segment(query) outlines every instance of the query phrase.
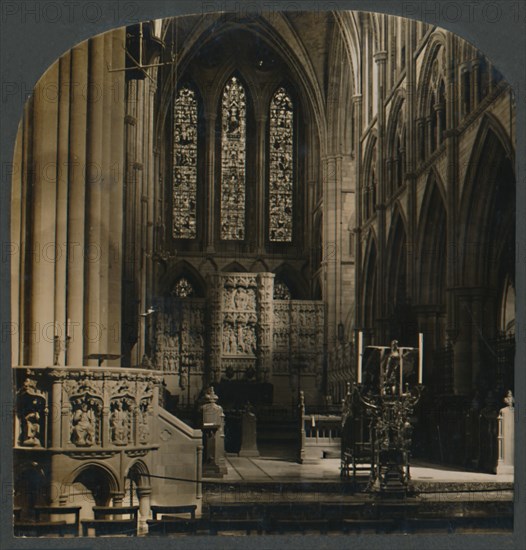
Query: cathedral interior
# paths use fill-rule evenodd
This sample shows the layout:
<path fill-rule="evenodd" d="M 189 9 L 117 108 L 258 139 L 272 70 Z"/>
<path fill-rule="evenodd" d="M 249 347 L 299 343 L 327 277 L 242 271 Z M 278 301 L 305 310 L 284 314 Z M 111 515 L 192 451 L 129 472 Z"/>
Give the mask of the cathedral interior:
<path fill-rule="evenodd" d="M 25 107 L 16 142 L 12 188 L 11 237 L 18 250 L 11 264 L 11 313 L 16 326 L 11 343 L 16 401 L 14 444 L 15 507 L 82 505 L 82 517 L 90 517 L 91 507 L 139 503 L 141 518 L 149 517 L 151 505 L 201 505 L 207 475 L 224 476 L 225 460 L 202 439 L 208 425 L 219 425 L 226 455 L 239 453 L 242 411 L 255 411 L 259 453 L 297 455 L 299 409 L 307 418 L 337 418 L 358 374 L 358 334 L 364 347 L 398 343 L 416 349 L 423 334 L 423 392 L 413 414 L 412 458 L 430 463 L 495 474 L 498 457 L 497 418 L 507 392 L 514 390 L 515 282 L 515 102 L 511 87 L 484 54 L 459 37 L 432 25 L 382 14 L 342 11 L 196 15 L 144 22 L 93 37 L 63 54 L 41 77 Z M 204 404 L 221 408 L 218 421 L 202 415 Z"/>

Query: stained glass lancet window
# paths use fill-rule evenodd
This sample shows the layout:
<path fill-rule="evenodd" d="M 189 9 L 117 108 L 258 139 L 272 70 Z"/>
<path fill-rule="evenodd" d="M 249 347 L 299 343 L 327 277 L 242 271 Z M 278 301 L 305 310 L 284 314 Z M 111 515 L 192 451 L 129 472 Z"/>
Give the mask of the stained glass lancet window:
<path fill-rule="evenodd" d="M 243 86 L 234 75 L 226 84 L 222 95 L 221 128 L 221 195 L 220 234 L 222 240 L 245 240 L 245 181 L 246 159 L 246 95 Z"/>
<path fill-rule="evenodd" d="M 275 92 L 270 105 L 270 143 L 269 162 L 269 240 L 275 242 L 292 242 L 293 210 L 293 169 L 294 165 L 293 136 L 293 121 L 294 113 L 292 100 L 284 88 L 280 88 Z"/>
<path fill-rule="evenodd" d="M 177 239 L 193 239 L 197 237 L 197 223 L 196 202 L 197 180 L 197 100 L 195 92 L 186 87 L 179 90 L 174 105 L 174 130 L 173 195 L 173 236 Z"/>

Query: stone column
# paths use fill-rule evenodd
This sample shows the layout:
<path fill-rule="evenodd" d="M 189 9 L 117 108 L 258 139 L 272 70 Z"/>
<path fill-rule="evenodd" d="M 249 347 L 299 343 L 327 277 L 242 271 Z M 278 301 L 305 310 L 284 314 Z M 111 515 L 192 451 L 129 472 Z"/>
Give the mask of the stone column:
<path fill-rule="evenodd" d="M 471 88 L 472 90 L 472 110 L 476 109 L 478 105 L 479 101 L 480 94 L 479 87 L 479 82 L 480 62 L 476 59 L 472 64 L 471 78 L 472 82 Z"/>
<path fill-rule="evenodd" d="M 426 150 L 425 145 L 426 141 L 425 136 L 425 122 L 424 118 L 418 118 L 416 123 L 417 127 L 418 145 L 418 156 L 420 161 L 425 160 L 425 152 Z"/>
<path fill-rule="evenodd" d="M 71 78 L 72 84 L 70 94 L 69 162 L 68 225 L 67 317 L 70 321 L 65 321 L 70 325 L 68 346 L 66 360 L 66 365 L 82 366 L 84 359 L 83 331 L 84 323 L 84 277 L 85 237 L 86 157 L 87 111 L 87 102 L 88 42 L 84 42 L 71 51 Z"/>
<path fill-rule="evenodd" d="M 104 76 L 106 71 L 104 56 L 104 35 L 99 35 L 89 40 L 89 67 L 88 108 L 86 181 L 87 245 L 85 256 L 86 266 L 86 282 L 84 296 L 85 309 L 84 314 L 84 335 L 85 357 L 91 354 L 100 353 L 100 348 L 102 336 L 101 329 L 101 308 L 108 304 L 101 304 L 100 297 L 102 268 L 101 264 L 103 255 L 101 233 L 103 229 L 102 210 L 102 201 L 105 194 L 103 187 L 104 126 Z M 99 361 L 85 359 L 85 365 L 97 366 Z"/>
<path fill-rule="evenodd" d="M 354 131 L 356 136 L 355 145 L 355 210 L 356 214 L 355 218 L 356 222 L 355 249 L 355 291 L 354 295 L 355 307 L 355 315 L 354 324 L 355 328 L 363 326 L 362 297 L 362 242 L 361 227 L 362 223 L 361 192 L 361 168 L 362 156 L 361 151 L 362 147 L 361 143 L 362 123 L 362 95 L 356 95 L 353 97 L 354 107 L 354 111 L 356 114 L 355 121 L 356 127 Z"/>
<path fill-rule="evenodd" d="M 205 375 L 207 379 L 205 383 L 212 381 L 219 381 L 221 377 L 222 334 L 222 311 L 223 289 L 223 282 L 220 274 L 214 272 L 210 278 L 209 292 L 210 316 L 211 316 L 210 325 L 210 355 L 209 359 L 210 371 Z"/>
<path fill-rule="evenodd" d="M 150 517 L 150 508 L 152 489 L 149 487 L 143 487 L 141 488 L 137 487 L 137 493 L 139 501 L 139 523 L 138 528 L 139 534 L 145 534 L 147 531 L 147 521 Z"/>
<path fill-rule="evenodd" d="M 342 157 L 337 154 L 326 158 L 324 162 L 324 214 L 323 223 L 324 227 L 323 236 L 323 264 L 325 274 L 323 295 L 327 306 L 326 328 L 327 332 L 327 344 L 331 353 L 337 341 L 337 326 L 340 319 L 340 306 L 339 293 L 341 292 L 340 275 L 341 247 L 340 242 L 342 207 L 342 195 L 341 191 L 342 181 L 342 173 L 341 169 Z"/>
<path fill-rule="evenodd" d="M 54 305 L 55 283 L 55 258 L 57 253 L 56 228 L 57 154 L 58 104 L 57 90 L 59 89 L 59 63 L 54 63 L 36 85 L 33 96 L 33 154 L 32 195 L 33 215 L 30 221 L 31 229 L 31 243 L 32 264 L 31 281 L 32 289 L 30 302 L 31 316 L 29 329 L 30 361 L 33 366 L 51 366 L 54 362 Z"/>
<path fill-rule="evenodd" d="M 70 77 L 71 53 L 67 52 L 59 61 L 58 129 L 57 142 L 57 162 L 58 166 L 57 181 L 56 212 L 57 210 L 56 230 L 57 255 L 55 259 L 55 286 L 54 305 L 55 337 L 58 337 L 59 347 L 57 347 L 58 355 L 55 359 L 56 365 L 65 365 L 66 337 L 67 324 L 66 315 L 66 302 L 67 254 L 63 246 L 67 243 L 68 189 L 68 171 L 67 173 L 69 138 L 70 90 Z"/>
<path fill-rule="evenodd" d="M 196 499 L 202 499 L 202 479 L 203 457 L 203 445 L 197 445 L 196 450 Z"/>
<path fill-rule="evenodd" d="M 111 208 L 109 219 L 109 229 L 108 242 L 109 252 L 108 267 L 109 271 L 108 284 L 108 309 L 107 316 L 108 326 L 107 353 L 119 355 L 122 350 L 123 333 L 122 320 L 122 290 L 124 247 L 123 235 L 125 207 L 123 205 L 124 196 L 125 158 L 124 146 L 125 140 L 124 134 L 125 122 L 125 81 L 123 73 L 116 72 L 108 74 L 112 75 L 110 92 L 112 96 L 111 107 L 111 140 L 109 146 L 111 153 L 111 161 L 109 179 L 109 201 Z M 125 63 L 125 53 L 122 45 L 125 41 L 125 29 L 123 28 L 112 31 L 112 67 L 122 67 Z M 107 366 L 117 366 L 121 364 L 121 359 L 106 362 Z"/>
<path fill-rule="evenodd" d="M 423 155 L 420 149 L 423 139 L 423 119 L 416 118 L 418 97 L 417 92 L 416 64 L 414 58 L 415 43 L 412 28 L 410 25 L 406 37 L 406 53 L 407 57 L 406 72 L 406 112 L 407 120 L 406 131 L 405 154 L 402 154 L 402 158 L 405 162 L 405 178 L 408 201 L 408 225 L 406 238 L 407 294 L 414 304 L 416 300 L 416 291 L 419 268 L 416 259 L 415 243 L 417 239 L 417 179 L 415 175 L 415 171 L 418 160 L 422 160 Z"/>
<path fill-rule="evenodd" d="M 442 120 L 443 106 L 439 103 L 434 105 L 436 121 L 437 134 L 436 139 L 436 143 L 438 147 L 443 141 L 443 133 L 444 129 L 442 126 Z"/>
<path fill-rule="evenodd" d="M 62 391 L 61 408 L 61 417 L 60 421 L 61 429 L 61 447 L 66 447 L 70 445 L 71 439 L 71 405 L 67 394 L 64 389 L 63 385 L 61 384 Z"/>
<path fill-rule="evenodd" d="M 426 143 L 426 147 L 427 157 L 431 156 L 433 152 L 433 147 L 432 124 L 432 118 L 429 116 L 425 118 L 425 133 L 426 137 L 425 141 Z"/>
<path fill-rule="evenodd" d="M 62 387 L 60 379 L 54 378 L 52 384 L 51 401 L 49 421 L 49 425 L 51 432 L 51 447 L 55 449 L 62 447 L 61 435 L 62 407 Z"/>
<path fill-rule="evenodd" d="M 257 116 L 256 145 L 256 164 L 257 169 L 256 182 L 256 203 L 258 206 L 256 210 L 256 222 L 255 227 L 256 233 L 255 238 L 256 250 L 259 255 L 265 253 L 266 232 L 269 228 L 265 218 L 266 212 L 266 203 L 265 199 L 266 191 L 266 174 L 267 164 L 266 153 L 267 117 L 266 113 L 261 113 Z"/>
<path fill-rule="evenodd" d="M 384 102 L 385 98 L 386 66 L 387 52 L 383 51 L 379 51 L 374 54 L 374 59 L 377 65 L 378 76 L 377 109 L 377 128 L 376 159 L 377 191 L 376 203 L 378 230 L 377 273 L 377 299 L 379 311 L 375 312 L 380 318 L 381 322 L 379 326 L 380 330 L 378 335 L 383 341 L 386 331 L 385 321 L 386 315 L 386 287 L 385 283 L 386 263 L 386 214 L 385 210 L 386 192 L 386 186 L 384 164 L 385 118 Z"/>
<path fill-rule="evenodd" d="M 205 222 L 206 234 L 205 243 L 206 251 L 211 253 L 214 252 L 216 218 L 215 213 L 215 196 L 216 192 L 215 185 L 215 168 L 216 126 L 217 116 L 216 111 L 211 109 L 205 113 L 206 135 L 205 152 L 206 150 L 205 159 L 205 177 L 207 194 L 207 198 L 205 214 Z"/>
<path fill-rule="evenodd" d="M 121 507 L 123 504 L 123 502 L 125 495 L 123 492 L 115 492 L 111 495 L 113 503 L 112 501 L 113 508 L 114 507 Z M 123 519 L 119 516 L 115 516 L 115 519 Z"/>
<path fill-rule="evenodd" d="M 100 443 L 101 447 L 106 447 L 112 444 L 111 439 L 109 425 L 109 421 L 110 411 L 109 402 L 105 403 L 102 409 L 101 430 L 101 439 Z"/>

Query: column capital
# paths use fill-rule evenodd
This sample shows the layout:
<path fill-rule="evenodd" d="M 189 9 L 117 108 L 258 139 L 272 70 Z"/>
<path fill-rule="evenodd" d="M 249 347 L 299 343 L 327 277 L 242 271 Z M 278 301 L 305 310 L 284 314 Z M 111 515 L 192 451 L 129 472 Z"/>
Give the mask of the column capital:
<path fill-rule="evenodd" d="M 379 51 L 374 54 L 373 55 L 373 59 L 374 59 L 376 63 L 380 64 L 381 63 L 385 63 L 387 59 L 387 51 Z"/>

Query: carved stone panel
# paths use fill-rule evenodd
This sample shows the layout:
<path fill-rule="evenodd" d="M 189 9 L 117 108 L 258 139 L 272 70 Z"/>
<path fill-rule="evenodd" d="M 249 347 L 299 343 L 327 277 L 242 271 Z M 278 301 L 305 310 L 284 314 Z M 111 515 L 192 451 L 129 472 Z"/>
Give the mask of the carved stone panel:
<path fill-rule="evenodd" d="M 90 394 L 86 393 L 87 394 L 74 396 L 71 400 L 71 412 L 70 427 L 71 425 L 70 438 L 71 442 L 78 447 L 89 447 L 101 444 L 101 426 L 102 408 L 103 404 L 102 400 Z"/>
<path fill-rule="evenodd" d="M 188 369 L 192 369 L 193 373 L 202 372 L 204 361 L 206 331 L 205 320 L 206 305 L 202 299 L 183 298 L 168 300 L 157 315 L 153 330 L 151 342 L 153 361 L 157 369 L 167 372 L 173 372 L 181 374 L 184 369 L 188 374 Z"/>
<path fill-rule="evenodd" d="M 117 398 L 113 399 L 110 405 L 110 413 L 109 417 L 110 435 L 111 442 L 115 445 L 120 446 L 125 446 L 133 442 L 132 439 L 133 414 L 135 406 L 133 398 L 126 396 L 120 396 Z"/>
<path fill-rule="evenodd" d="M 40 447 L 44 446 L 44 431 L 47 413 L 47 394 L 38 388 L 38 382 L 28 374 L 17 394 L 17 404 L 16 408 L 19 428 L 18 433 L 17 443 L 22 446 L 27 447 Z"/>

